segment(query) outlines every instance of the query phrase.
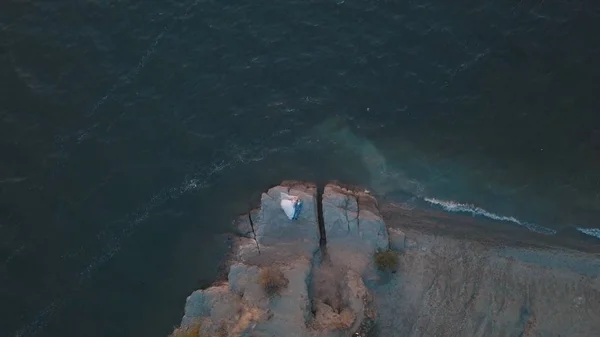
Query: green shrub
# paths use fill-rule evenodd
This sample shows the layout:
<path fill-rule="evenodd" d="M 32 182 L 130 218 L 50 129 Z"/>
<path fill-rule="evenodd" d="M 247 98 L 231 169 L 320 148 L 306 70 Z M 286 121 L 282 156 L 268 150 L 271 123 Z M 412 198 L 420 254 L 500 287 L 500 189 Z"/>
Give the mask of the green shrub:
<path fill-rule="evenodd" d="M 375 263 L 378 269 L 382 271 L 389 271 L 394 272 L 398 269 L 399 259 L 397 253 L 391 250 L 379 252 L 375 253 Z"/>
<path fill-rule="evenodd" d="M 267 267 L 262 270 L 259 275 L 259 283 L 262 287 L 266 294 L 270 296 L 277 294 L 288 285 L 289 281 L 288 280 L 280 269 L 276 267 Z"/>

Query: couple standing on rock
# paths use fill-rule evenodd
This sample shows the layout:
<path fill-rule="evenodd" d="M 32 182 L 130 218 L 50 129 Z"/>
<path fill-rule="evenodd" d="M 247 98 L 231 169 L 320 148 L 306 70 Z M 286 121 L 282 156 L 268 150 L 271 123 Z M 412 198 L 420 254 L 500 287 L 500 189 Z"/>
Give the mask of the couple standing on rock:
<path fill-rule="evenodd" d="M 302 208 L 302 200 L 298 197 L 289 195 L 281 191 L 281 200 L 280 204 L 282 209 L 290 220 L 297 220 L 300 212 Z"/>

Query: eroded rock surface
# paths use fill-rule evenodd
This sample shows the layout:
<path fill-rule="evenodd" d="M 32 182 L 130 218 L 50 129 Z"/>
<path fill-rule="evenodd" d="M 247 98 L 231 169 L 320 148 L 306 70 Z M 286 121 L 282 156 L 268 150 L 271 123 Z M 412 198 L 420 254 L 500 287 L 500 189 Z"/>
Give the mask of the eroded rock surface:
<path fill-rule="evenodd" d="M 377 249 L 388 247 L 387 234 L 372 197 L 328 185 L 324 203 L 326 207 L 325 229 L 333 242 L 353 245 L 352 258 L 347 260 L 339 258 L 331 259 L 320 244 L 320 231 L 317 212 L 317 187 L 313 184 L 289 181 L 270 189 L 262 195 L 260 208 L 240 217 L 236 223 L 238 233 L 231 258 L 227 282 L 202 290 L 198 290 L 188 297 L 182 322 L 183 326 L 201 322 L 201 334 L 214 337 L 220 333 L 229 336 L 276 337 L 285 336 L 312 337 L 347 336 L 374 323 L 375 315 L 373 297 L 363 281 L 362 275 L 366 266 L 372 265 L 372 254 Z M 270 267 L 278 268 L 287 279 L 286 286 L 274 294 L 268 294 L 261 283 L 262 271 Z M 280 207 L 281 192 L 300 197 L 304 203 L 298 220 L 290 221 Z M 348 216 L 354 216 L 354 226 L 352 232 L 335 230 L 339 226 L 349 227 Z M 347 200 L 354 200 L 354 211 L 341 204 Z M 345 253 L 337 248 L 331 247 L 336 256 Z M 356 265 L 349 263 L 352 259 L 363 262 Z M 358 208 L 362 205 L 363 213 L 359 214 Z"/>
<path fill-rule="evenodd" d="M 379 213 L 376 199 L 364 191 L 357 191 L 332 184 L 327 184 L 324 189 L 323 198 L 323 215 L 325 231 L 327 236 L 327 252 L 333 265 L 346 267 L 362 274 L 367 272 L 367 268 L 373 268 L 372 259 L 373 255 L 376 251 L 389 249 L 389 239 L 385 224 Z"/>
<path fill-rule="evenodd" d="M 556 240 L 546 245 L 540 243 L 538 233 L 526 238 L 522 232 L 506 230 L 496 223 L 491 227 L 470 217 L 459 218 L 416 209 L 409 210 L 389 204 L 381 205 L 366 191 L 328 183 L 322 193 L 322 214 L 318 214 L 317 187 L 310 183 L 287 181 L 263 193 L 260 207 L 239 218 L 235 224 L 238 234 L 231 254 L 227 281 L 193 293 L 187 299 L 182 326 L 200 323 L 200 336 L 288 337 L 501 336 L 595 336 L 600 329 L 600 255 L 575 249 L 567 250 L 556 246 Z M 399 266 L 396 273 L 378 272 L 374 262 L 374 253 L 391 249 L 399 253 Z M 298 220 L 290 221 L 280 207 L 281 192 L 300 197 L 304 206 Z M 275 267 L 285 280 L 284 286 L 269 294 L 264 285 L 264 271 Z M 520 242 L 512 239 L 517 234 Z"/>
<path fill-rule="evenodd" d="M 377 201 L 366 192 L 348 188 L 333 184 L 329 184 L 325 186 L 322 198 L 323 223 L 326 235 L 326 253 L 320 266 L 316 268 L 313 280 L 314 298 L 315 328 L 324 336 L 348 336 L 359 331 L 369 331 L 376 320 L 376 312 L 371 294 L 364 282 L 377 277 L 373 257 L 376 252 L 389 249 L 389 241 L 386 227 L 379 213 Z"/>
<path fill-rule="evenodd" d="M 600 262 L 597 255 L 552 247 L 544 247 L 540 240 L 537 247 L 513 242 L 511 247 L 508 240 L 496 240 L 487 233 L 482 233 L 486 240 L 465 239 L 465 231 L 468 227 L 467 219 L 447 228 L 441 228 L 440 223 L 446 226 L 450 222 L 431 212 L 419 214 L 396 208 L 384 210 L 390 231 L 401 232 L 407 237 L 404 253 L 400 255 L 400 267 L 395 277 L 376 291 L 376 300 L 380 314 L 378 323 L 380 336 L 561 336 L 596 336 L 600 330 Z"/>

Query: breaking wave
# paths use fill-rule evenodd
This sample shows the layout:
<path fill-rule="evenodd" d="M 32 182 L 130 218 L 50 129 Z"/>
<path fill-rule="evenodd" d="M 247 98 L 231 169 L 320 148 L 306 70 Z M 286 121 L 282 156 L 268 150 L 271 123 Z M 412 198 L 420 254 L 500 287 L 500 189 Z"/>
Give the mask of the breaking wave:
<path fill-rule="evenodd" d="M 522 221 L 512 216 L 505 216 L 496 214 L 474 205 L 452 201 L 448 201 L 431 198 L 424 198 L 424 200 L 431 204 L 439 206 L 445 210 L 450 212 L 469 213 L 475 216 L 480 216 L 499 221 L 510 222 L 524 227 L 535 232 L 548 235 L 554 235 L 558 231 L 529 222 Z"/>
<path fill-rule="evenodd" d="M 600 239 L 600 229 L 596 228 L 583 228 L 577 227 L 576 230 L 582 233 L 587 235 L 596 237 L 596 238 Z"/>

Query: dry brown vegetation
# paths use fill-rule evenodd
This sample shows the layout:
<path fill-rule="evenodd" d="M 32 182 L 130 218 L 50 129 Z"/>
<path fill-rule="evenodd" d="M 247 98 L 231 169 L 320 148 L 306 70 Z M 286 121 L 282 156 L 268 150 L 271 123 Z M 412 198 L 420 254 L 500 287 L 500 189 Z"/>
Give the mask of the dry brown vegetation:
<path fill-rule="evenodd" d="M 226 325 L 223 323 L 222 323 L 216 333 L 216 337 L 228 337 L 229 335 L 227 331 Z"/>
<path fill-rule="evenodd" d="M 174 330 L 168 337 L 207 337 L 209 336 L 200 332 L 201 322 L 196 322 L 189 325 L 176 328 Z M 216 332 L 216 337 L 228 337 L 228 333 L 225 324 L 223 323 Z"/>
<path fill-rule="evenodd" d="M 200 334 L 200 326 L 201 326 L 200 322 L 197 322 L 190 325 L 176 328 L 174 330 L 169 336 L 170 337 L 201 337 Z"/>
<path fill-rule="evenodd" d="M 382 271 L 388 271 L 395 272 L 398 267 L 399 261 L 397 253 L 391 250 L 379 252 L 375 253 L 375 263 L 378 269 Z"/>
<path fill-rule="evenodd" d="M 267 267 L 262 270 L 259 276 L 259 282 L 265 292 L 270 296 L 277 294 L 288 285 L 289 281 L 278 267 Z"/>

